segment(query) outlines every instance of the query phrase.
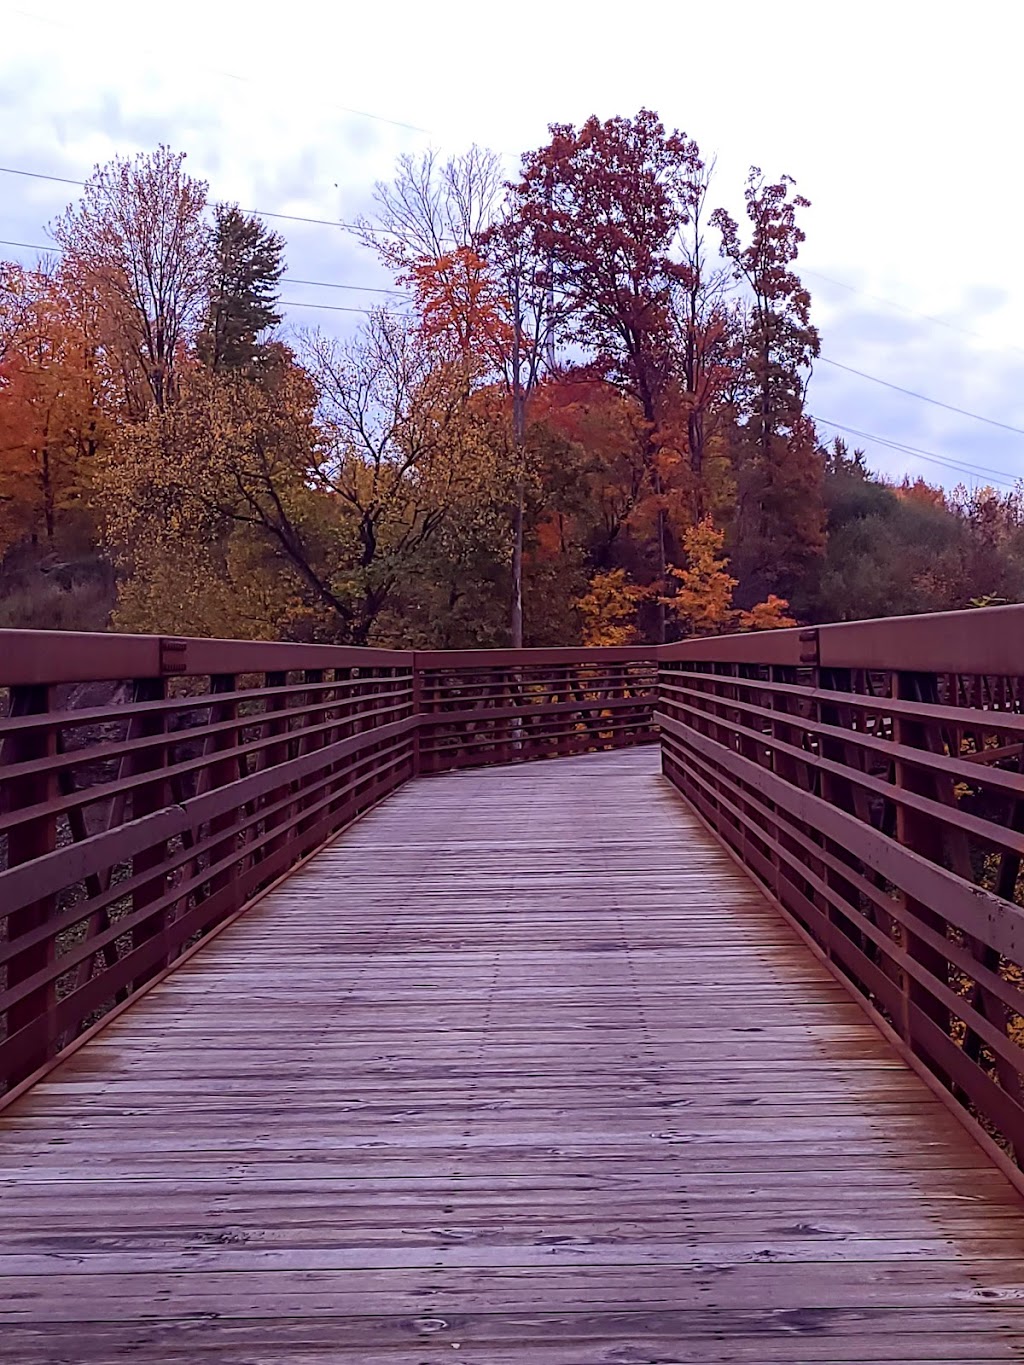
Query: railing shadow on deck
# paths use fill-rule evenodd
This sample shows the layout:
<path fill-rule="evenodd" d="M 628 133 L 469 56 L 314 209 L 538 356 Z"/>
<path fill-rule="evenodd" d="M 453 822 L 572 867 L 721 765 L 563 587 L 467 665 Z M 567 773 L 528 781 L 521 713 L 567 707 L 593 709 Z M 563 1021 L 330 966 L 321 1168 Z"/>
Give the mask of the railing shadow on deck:
<path fill-rule="evenodd" d="M 0 631 L 0 1039 L 0 1088 L 10 1099 L 88 1029 L 127 1001 L 296 864 L 399 785 L 420 774 L 612 749 L 661 739 L 664 773 L 994 1156 L 1024 1154 L 1024 877 L 1024 606 L 625 648 L 413 653 L 310 645 Z"/>

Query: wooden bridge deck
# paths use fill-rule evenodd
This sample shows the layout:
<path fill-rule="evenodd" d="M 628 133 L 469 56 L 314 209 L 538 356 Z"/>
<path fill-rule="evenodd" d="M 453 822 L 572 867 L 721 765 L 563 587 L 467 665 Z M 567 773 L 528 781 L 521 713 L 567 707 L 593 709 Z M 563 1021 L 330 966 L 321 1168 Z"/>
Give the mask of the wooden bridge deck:
<path fill-rule="evenodd" d="M 1018 1196 L 657 775 L 657 752 L 645 750 L 429 778 L 401 790 L 136 1004 L 0 1119 L 0 1359 L 27 1365 L 48 1362 L 423 1365 L 639 1365 L 643 1362 L 983 1362 L 1024 1359 L 1024 1220 Z"/>

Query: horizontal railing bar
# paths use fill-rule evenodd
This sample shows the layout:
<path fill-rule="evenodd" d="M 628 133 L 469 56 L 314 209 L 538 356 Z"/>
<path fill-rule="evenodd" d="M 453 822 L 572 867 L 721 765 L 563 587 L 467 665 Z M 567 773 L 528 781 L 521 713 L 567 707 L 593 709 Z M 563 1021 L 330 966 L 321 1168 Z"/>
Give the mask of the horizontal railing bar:
<path fill-rule="evenodd" d="M 352 707 L 353 701 L 322 699 L 314 704 L 266 711 L 176 730 L 166 730 L 130 739 L 104 741 L 86 748 L 69 750 L 43 758 L 5 764 L 2 769 L 5 779 L 52 772 L 103 761 L 109 758 L 187 743 L 220 735 L 224 736 L 316 715 L 324 715 L 326 724 L 336 727 L 357 723 L 386 709 L 373 705 L 332 718 L 327 714 L 335 707 Z M 404 698 L 408 706 L 413 694 L 412 688 L 400 691 L 381 693 L 357 699 L 363 703 Z M 282 729 L 274 738 L 276 742 L 294 741 L 316 732 L 310 727 Z M 225 704 L 226 694 L 209 694 L 205 709 L 213 710 Z M 215 751 L 218 759 L 244 752 L 242 745 Z M 150 780 L 172 771 L 168 768 L 148 773 Z"/>
<path fill-rule="evenodd" d="M 825 834 L 895 885 L 901 886 L 925 905 L 941 905 L 943 916 L 971 935 L 983 939 L 1013 961 L 1020 962 L 1024 953 L 1024 912 L 1017 905 L 963 879 L 911 849 L 882 835 L 877 829 L 822 798 L 792 784 L 758 763 L 695 731 L 663 712 L 656 714 L 662 731 L 713 760 L 787 810 L 792 816 Z M 853 772 L 843 769 L 844 777 Z"/>
<path fill-rule="evenodd" d="M 308 739 L 339 729 L 346 721 L 330 720 L 319 724 L 305 727 L 289 735 L 281 734 L 262 737 L 258 740 L 217 750 L 164 767 L 83 788 L 46 802 L 19 808 L 0 817 L 0 832 L 43 817 L 59 816 L 71 810 L 196 771 L 238 760 L 285 743 L 290 738 Z M 364 718 L 408 710 L 407 703 L 383 707 L 376 707 L 361 713 Z M 169 742 L 166 736 L 161 736 L 165 745 Z"/>
<path fill-rule="evenodd" d="M 655 648 L 655 657 L 664 662 L 696 662 L 798 667 L 809 665 L 820 668 L 1024 677 L 1024 603 L 1005 606 L 878 619 L 688 640 Z"/>
<path fill-rule="evenodd" d="M 766 806 L 760 794 L 744 792 L 729 774 L 715 769 L 696 752 L 687 752 L 680 766 L 686 765 L 687 777 L 698 782 L 714 799 L 726 806 L 739 822 L 750 818 L 712 784 L 719 783 L 740 800 L 757 811 L 758 816 L 776 824 L 785 838 L 795 841 L 809 857 L 819 860 L 872 902 L 886 916 L 922 939 L 980 985 L 998 997 L 1012 1012 L 1024 1014 L 1024 990 L 989 969 L 965 947 L 955 941 L 941 936 L 914 914 L 911 907 L 890 897 L 824 847 L 815 843 L 789 819 L 788 812 Z M 926 981 L 935 979 L 921 964 L 905 953 L 864 915 L 860 907 L 842 899 L 827 883 L 823 883 L 764 827 L 756 825 L 756 837 L 772 849 L 803 877 L 814 882 L 831 903 L 873 939 L 877 936 L 878 945 L 906 970 Z M 969 1003 L 959 996 L 960 1008 L 970 1007 Z"/>
<path fill-rule="evenodd" d="M 173 697 L 157 701 L 116 703 L 101 707 L 45 711 L 23 716 L 0 719 L 0 736 L 50 728 L 69 729 L 88 724 L 127 720 L 150 715 L 185 713 L 215 705 L 265 699 L 274 700 L 314 693 L 324 693 L 341 689 L 363 688 L 389 682 L 411 684 L 413 674 L 394 675 L 388 674 L 315 683 L 296 682 L 276 687 L 263 687 L 214 693 L 205 690 L 194 696 Z M 292 713 L 294 708 L 284 707 L 279 711 L 267 710 L 254 713 L 254 717 Z M 343 698 L 338 698 L 338 704 L 352 704 Z M 412 693 L 409 685 L 404 691 Z"/>
<path fill-rule="evenodd" d="M 664 675 L 671 677 L 681 677 L 700 683 L 795 697 L 823 705 L 842 706 L 875 713 L 884 717 L 901 715 L 916 719 L 943 722 L 966 729 L 974 728 L 1017 734 L 1024 733 L 1024 715 L 1020 712 L 952 706 L 820 688 L 813 688 L 764 680 L 749 679 L 719 674 L 701 673 L 665 668 Z M 733 705 L 743 704 L 734 699 Z M 672 686 L 663 681 L 661 686 Z"/>
<path fill-rule="evenodd" d="M 82 681 L 113 681 L 181 675 L 237 674 L 264 671 L 289 671 L 372 666 L 413 667 L 413 652 L 337 645 L 100 633 L 56 632 L 0 629 L 0 686 L 74 683 Z"/>
<path fill-rule="evenodd" d="M 515 731 L 510 728 L 502 731 L 478 730 L 448 734 L 429 735 L 420 741 L 426 752 L 443 752 L 442 745 L 458 747 L 502 747 L 521 742 L 525 744 L 561 738 L 577 737 L 582 740 L 592 738 L 577 728 L 562 728 L 538 727 L 532 730 Z M 630 720 L 616 720 L 612 717 L 591 724 L 598 734 L 611 733 L 617 730 L 632 728 Z M 653 736 L 654 730 L 653 723 L 649 731 Z"/>
<path fill-rule="evenodd" d="M 653 704 L 656 695 L 650 694 L 644 697 L 630 698 L 618 698 L 550 703 L 546 702 L 520 706 L 485 708 L 467 708 L 449 712 L 428 712 L 420 716 L 421 728 L 430 728 L 431 723 L 439 725 L 458 724 L 477 719 L 482 723 L 504 720 L 522 720 L 549 715 L 561 715 L 569 713 L 585 714 L 591 721 L 596 713 L 606 710 L 616 710 Z"/>
<path fill-rule="evenodd" d="M 221 872 L 249 859 L 264 846 L 277 840 L 321 810 L 333 804 L 366 781 L 367 777 L 359 777 L 329 793 L 317 801 L 294 812 L 289 819 L 266 830 L 259 836 L 233 850 L 215 863 L 201 868 L 188 879 L 164 892 L 156 899 L 116 920 L 104 931 L 83 940 L 35 974 L 0 994 L 0 1012 L 53 981 L 119 938 L 167 911 Z M 201 848 L 193 847 L 176 860 L 175 867 L 199 857 L 202 852 L 223 843 L 264 818 L 266 812 L 261 812 L 242 823 L 210 835 Z M 16 956 L 30 945 L 25 936 L 5 945 L 0 962 Z M 329 780 L 326 776 L 321 783 L 285 800 L 281 805 L 291 805 L 301 796 L 318 793 Z M 410 753 L 406 751 L 390 762 L 382 764 L 371 776 L 409 761 Z M 75 922 L 80 922 L 102 907 L 91 905 Z M 44 941 L 51 939 L 60 931 L 54 925 Z M 142 875 L 143 880 L 153 881 L 153 869 Z M 128 894 L 119 888 L 118 900 Z M 397 752 L 396 745 L 386 752 Z"/>
<path fill-rule="evenodd" d="M 817 771 L 830 773 L 906 808 L 914 810 L 948 826 L 973 833 L 976 837 L 996 848 L 1009 849 L 1024 856 L 1024 833 L 981 819 L 953 805 L 948 805 L 852 767 L 807 752 L 772 735 L 756 731 L 735 721 L 723 722 L 707 712 L 680 702 L 673 702 L 677 710 L 713 723 L 724 724 L 735 734 L 750 739 L 763 747 L 810 765 Z M 782 721 L 784 716 L 776 713 L 775 720 Z M 977 774 L 972 773 L 972 781 L 980 780 Z M 924 752 L 914 749 L 910 753 L 918 755 Z"/>
<path fill-rule="evenodd" d="M 395 735 L 413 731 L 416 719 L 409 716 L 288 760 L 139 818 L 0 872 L 0 895 L 8 896 L 7 904 L 24 904 L 54 893 L 114 863 L 137 854 L 290 781 L 302 779 L 320 767 L 327 766 Z M 232 750 L 215 756 L 222 761 L 233 756 Z"/>
<path fill-rule="evenodd" d="M 69 931 L 96 912 L 105 910 L 153 881 L 154 870 L 150 868 L 109 886 L 105 891 L 77 903 L 51 921 L 28 933 L 0 944 L 0 966 L 28 949 Z M 288 792 L 272 804 L 260 806 L 229 828 L 209 833 L 206 837 L 167 855 L 159 869 L 167 873 L 202 856 L 206 852 L 265 820 L 269 819 L 333 782 L 336 774 L 326 769 L 317 782 L 298 790 Z M 273 841 L 323 805 L 329 803 L 366 779 L 362 777 L 333 790 L 335 794 L 313 806 L 303 808 L 289 821 L 276 824 L 266 831 L 266 839 Z M 363 757 L 357 755 L 349 770 L 356 772 L 401 749 L 406 760 L 411 756 L 409 736 L 403 736 L 389 748 L 377 749 Z M 247 854 L 258 844 L 254 841 L 246 847 Z M 174 898 L 180 897 L 180 890 L 175 887 Z M 382 769 L 391 765 L 381 762 Z M 203 879 L 211 874 L 203 871 Z"/>
<path fill-rule="evenodd" d="M 111 1000 L 118 991 L 128 987 L 152 966 L 166 960 L 176 949 L 184 947 L 192 936 L 233 909 L 241 897 L 242 903 L 298 856 L 323 842 L 331 833 L 336 821 L 341 828 L 381 796 L 394 789 L 394 782 L 369 784 L 366 791 L 340 811 L 325 818 L 305 832 L 295 848 L 282 850 L 285 857 L 272 857 L 243 873 L 238 880 L 198 903 L 159 932 L 133 948 L 113 965 L 58 1001 L 50 1015 L 39 1015 L 0 1045 L 0 1076 L 27 1059 L 38 1055 L 48 1030 L 55 1027 L 59 1034 L 79 1028 L 83 1020 L 105 1000 Z"/>
<path fill-rule="evenodd" d="M 668 686 L 664 691 L 706 701 L 715 706 L 753 716 L 811 734 L 840 739 L 866 753 L 875 753 L 930 771 L 1002 791 L 1014 797 L 1024 797 L 1024 774 L 1007 772 L 936 752 L 919 748 L 844 727 L 758 706 L 748 701 L 738 702 L 709 692 Z M 820 760 L 817 754 L 805 753 L 805 760 L 823 768 L 829 760 Z M 713 717 L 711 711 L 701 711 L 703 715 L 736 729 L 731 720 Z M 860 774 L 862 770 L 850 768 L 851 774 Z M 956 808 L 948 808 L 957 814 Z"/>
<path fill-rule="evenodd" d="M 457 668 L 490 670 L 494 669 L 552 665 L 578 666 L 605 663 L 630 663 L 637 664 L 655 660 L 658 654 L 658 647 L 649 645 L 627 645 L 623 646 L 548 647 L 514 650 L 492 649 L 439 651 L 415 650 L 415 664 L 417 669 L 424 672 Z"/>

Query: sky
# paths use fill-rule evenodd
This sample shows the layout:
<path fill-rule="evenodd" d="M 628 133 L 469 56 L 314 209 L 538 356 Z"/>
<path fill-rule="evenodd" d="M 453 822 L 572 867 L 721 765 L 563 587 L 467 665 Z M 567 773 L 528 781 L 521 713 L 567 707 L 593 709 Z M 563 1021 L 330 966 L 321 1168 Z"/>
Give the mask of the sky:
<path fill-rule="evenodd" d="M 644 105 L 697 140 L 706 158 L 718 158 L 711 199 L 739 215 L 747 168 L 791 174 L 813 206 L 802 216 L 807 238 L 800 260 L 823 343 L 808 394 L 823 436 L 846 426 L 874 469 L 946 484 L 1011 486 L 1024 472 L 1024 340 L 1016 324 L 1024 312 L 1024 259 L 1019 248 L 1024 186 L 1018 167 L 1019 68 L 1024 12 L 1018 0 L 975 0 L 968 11 L 945 0 L 710 2 L 648 0 L 625 25 L 619 7 L 519 0 L 517 6 L 323 3 L 295 0 L 287 5 L 179 0 L 170 8 L 123 0 L 0 0 L 0 167 L 81 181 L 97 163 L 165 143 L 188 154 L 188 171 L 209 181 L 211 196 L 268 212 L 347 223 L 371 209 L 373 183 L 389 177 L 399 154 L 433 149 L 446 157 L 476 143 L 502 153 L 511 176 L 520 151 L 543 144 L 548 123 L 632 114 Z M 387 301 L 388 275 L 351 233 L 337 226 L 271 219 L 287 239 L 286 326 L 348 331 L 359 324 L 361 309 Z M 75 186 L 0 172 L 0 240 L 45 244 L 46 226 L 75 196 Z M 31 263 L 33 251 L 0 245 L 0 254 Z"/>

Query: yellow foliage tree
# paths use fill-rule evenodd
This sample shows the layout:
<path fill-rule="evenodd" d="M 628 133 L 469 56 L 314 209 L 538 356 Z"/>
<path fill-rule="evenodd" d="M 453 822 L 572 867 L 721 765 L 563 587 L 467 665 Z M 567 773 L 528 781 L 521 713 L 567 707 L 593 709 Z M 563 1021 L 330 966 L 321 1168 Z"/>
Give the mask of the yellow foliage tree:
<path fill-rule="evenodd" d="M 624 569 L 617 569 L 596 573 L 590 580 L 588 592 L 573 601 L 582 621 L 582 642 L 589 646 L 614 646 L 632 643 L 638 638 L 635 618 L 637 605 L 647 596 L 646 590 L 631 581 Z"/>
<path fill-rule="evenodd" d="M 718 633 L 729 626 L 735 617 L 730 603 L 738 581 L 727 572 L 729 560 L 723 553 L 724 532 L 716 528 L 709 515 L 686 530 L 683 539 L 683 546 L 689 562 L 685 569 L 669 565 L 669 573 L 679 584 L 676 594 L 659 598 L 685 628 L 688 634 L 707 635 Z"/>
<path fill-rule="evenodd" d="M 757 604 L 748 611 L 741 612 L 738 619 L 739 627 L 743 630 L 757 631 L 793 627 L 798 624 L 796 619 L 788 615 L 789 602 L 771 593 L 766 600 Z"/>

